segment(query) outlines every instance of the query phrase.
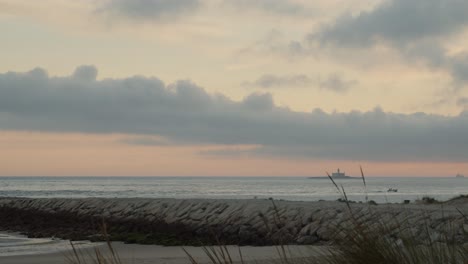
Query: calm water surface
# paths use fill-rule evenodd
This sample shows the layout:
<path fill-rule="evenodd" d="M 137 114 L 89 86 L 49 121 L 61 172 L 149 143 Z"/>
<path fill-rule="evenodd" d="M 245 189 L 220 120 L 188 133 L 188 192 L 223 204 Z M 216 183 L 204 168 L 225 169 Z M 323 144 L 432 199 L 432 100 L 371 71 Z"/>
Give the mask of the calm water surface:
<path fill-rule="evenodd" d="M 328 179 L 309 179 L 305 177 L 0 177 L 0 197 L 14 196 L 21 197 L 67 197 L 71 198 L 92 197 L 135 197 L 158 198 L 205 198 L 216 199 L 220 198 L 235 199 L 268 198 L 302 201 L 335 200 L 341 197 Z M 414 200 L 429 196 L 444 200 L 462 194 L 468 194 L 468 178 L 437 178 L 395 177 L 379 178 L 366 177 L 368 197 L 378 202 L 401 202 L 406 199 Z M 337 180 L 337 184 L 343 185 L 350 199 L 360 201 L 364 200 L 366 191 L 361 179 L 347 179 L 345 180 Z M 399 189 L 396 193 L 386 192 L 390 188 Z"/>

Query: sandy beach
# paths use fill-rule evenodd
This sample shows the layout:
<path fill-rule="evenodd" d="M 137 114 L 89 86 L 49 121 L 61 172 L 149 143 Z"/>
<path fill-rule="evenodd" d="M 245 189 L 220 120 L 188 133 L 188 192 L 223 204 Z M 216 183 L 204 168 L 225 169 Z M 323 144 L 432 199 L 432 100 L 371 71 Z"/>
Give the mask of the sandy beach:
<path fill-rule="evenodd" d="M 166 264 L 181 264 L 190 263 L 189 259 L 182 247 L 167 247 L 155 245 L 142 245 L 126 244 L 119 242 L 112 244 L 124 264 L 147 264 L 151 263 Z M 9 264 L 58 264 L 71 263 L 67 260 L 67 256 L 71 256 L 71 250 L 44 254 L 16 256 L 0 257 L 0 263 Z M 241 248 L 244 260 L 253 263 L 270 263 L 272 259 L 277 259 L 278 255 L 277 248 L 272 246 L 262 247 L 256 247 L 246 246 Z M 327 247 L 323 246 L 289 246 L 288 248 L 291 252 L 293 257 L 311 257 L 320 256 L 326 252 Z M 209 263 L 209 260 L 201 247 L 184 247 L 195 259 L 201 263 Z M 236 246 L 227 246 L 233 260 L 240 260 L 239 255 L 239 248 Z M 94 254 L 94 248 L 88 248 L 80 251 L 86 256 Z M 96 247 L 108 254 L 107 246 L 101 244 Z"/>

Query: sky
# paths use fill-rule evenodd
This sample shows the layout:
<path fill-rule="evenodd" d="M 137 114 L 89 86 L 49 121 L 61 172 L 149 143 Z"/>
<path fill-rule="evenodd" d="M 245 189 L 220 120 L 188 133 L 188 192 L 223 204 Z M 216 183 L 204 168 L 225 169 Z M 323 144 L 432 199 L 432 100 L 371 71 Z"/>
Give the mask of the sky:
<path fill-rule="evenodd" d="M 458 173 L 468 173 L 468 2 L 461 0 L 184 0 L 0 0 L 0 163 L 0 176 L 319 176 L 338 168 L 356 176 L 361 165 L 368 176 L 453 176 Z"/>

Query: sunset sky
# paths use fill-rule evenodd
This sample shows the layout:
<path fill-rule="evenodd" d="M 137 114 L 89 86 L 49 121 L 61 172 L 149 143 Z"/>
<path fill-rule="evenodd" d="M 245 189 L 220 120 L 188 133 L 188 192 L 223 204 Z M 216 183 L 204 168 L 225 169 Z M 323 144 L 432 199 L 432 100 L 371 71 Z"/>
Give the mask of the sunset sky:
<path fill-rule="evenodd" d="M 354 176 L 362 165 L 368 176 L 453 176 L 458 173 L 468 174 L 468 14 L 468 1 L 458 0 L 105 0 L 0 0 L 0 176 L 102 176 L 320 176 L 339 167 Z"/>

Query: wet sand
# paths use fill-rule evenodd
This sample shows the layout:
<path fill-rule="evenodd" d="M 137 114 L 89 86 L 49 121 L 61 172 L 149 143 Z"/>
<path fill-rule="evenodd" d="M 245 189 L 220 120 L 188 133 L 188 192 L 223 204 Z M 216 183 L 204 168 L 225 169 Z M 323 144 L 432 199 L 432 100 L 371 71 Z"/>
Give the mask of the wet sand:
<path fill-rule="evenodd" d="M 200 263 L 211 263 L 201 247 L 167 247 L 154 245 L 143 245 L 125 244 L 118 242 L 113 244 L 114 249 L 118 253 L 123 264 L 147 264 L 151 263 L 164 264 L 190 264 L 190 261 L 183 249 L 184 248 Z M 67 256 L 71 256 L 71 250 L 52 253 L 33 255 L 0 257 L 0 263 L 9 264 L 57 264 L 72 263 L 67 260 Z M 266 247 L 256 247 L 246 246 L 241 248 L 244 261 L 251 263 L 270 263 L 275 259 L 279 259 L 278 250 L 280 248 L 270 246 Z M 288 249 L 292 253 L 292 257 L 319 257 L 327 251 L 328 247 L 324 246 L 289 246 Z M 228 246 L 228 249 L 234 261 L 239 261 L 239 248 L 236 246 Z M 81 251 L 84 256 L 88 256 L 94 254 L 94 249 L 87 248 Z M 110 253 L 105 245 L 96 246 L 106 254 Z"/>

